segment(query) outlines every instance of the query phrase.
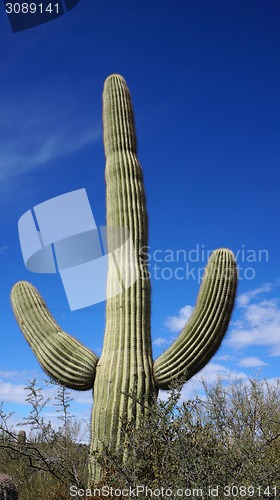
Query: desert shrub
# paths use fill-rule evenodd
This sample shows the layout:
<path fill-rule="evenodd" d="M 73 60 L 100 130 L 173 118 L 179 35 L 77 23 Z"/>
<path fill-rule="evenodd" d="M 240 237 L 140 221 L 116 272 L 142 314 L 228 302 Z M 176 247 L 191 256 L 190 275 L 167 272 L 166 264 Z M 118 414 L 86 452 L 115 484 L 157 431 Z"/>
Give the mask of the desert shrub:
<path fill-rule="evenodd" d="M 205 494 L 210 488 L 219 486 L 220 492 L 225 486 L 244 487 L 253 486 L 260 489 L 255 491 L 255 497 L 275 498 L 276 488 L 280 489 L 280 380 L 271 383 L 252 378 L 246 381 L 237 380 L 224 383 L 220 380 L 211 386 L 203 382 L 205 397 L 181 402 L 179 391 L 171 391 L 166 401 L 159 401 L 147 417 L 143 418 L 139 427 L 135 432 L 133 420 L 125 429 L 128 451 L 125 463 L 121 463 L 116 455 L 112 456 L 108 450 L 103 459 L 108 471 L 110 483 L 116 485 L 145 485 L 152 490 L 171 490 L 175 493 L 177 489 L 202 490 Z"/>
<path fill-rule="evenodd" d="M 63 387 L 57 386 L 56 406 L 62 425 L 57 428 L 53 427 L 50 421 L 46 421 L 43 412 L 48 400 L 43 397 L 42 390 L 37 386 L 34 378 L 26 388 L 27 394 L 26 400 L 29 404 L 31 409 L 28 417 L 20 425 L 28 425 L 30 430 L 28 439 L 23 428 L 19 433 L 9 426 L 10 415 L 6 415 L 3 409 L 3 404 L 0 408 L 0 470 L 14 478 L 18 487 L 20 500 L 56 500 L 60 498 L 68 498 L 70 485 L 76 485 L 80 488 L 85 486 L 87 479 L 88 445 L 79 442 L 80 424 L 69 414 L 70 400 L 67 390 Z"/>
<path fill-rule="evenodd" d="M 132 420 L 121 429 L 125 433 L 126 461 L 122 462 L 121 457 L 105 449 L 99 458 L 105 470 L 102 484 L 90 486 L 96 489 L 94 499 L 102 498 L 102 487 L 111 488 L 113 493 L 118 487 L 118 494 L 109 498 L 128 498 L 120 496 L 120 489 L 143 486 L 151 491 L 161 491 L 164 498 L 164 491 L 175 495 L 178 489 L 206 494 L 210 488 L 219 487 L 219 498 L 223 498 L 222 489 L 226 486 L 259 488 L 253 496 L 248 494 L 242 498 L 277 498 L 280 486 L 280 379 L 269 382 L 252 378 L 245 381 L 238 380 L 225 382 L 218 380 L 213 386 L 203 382 L 204 396 L 183 402 L 179 391 L 170 391 L 165 400 L 158 400 L 147 416 L 143 417 L 137 430 Z M 57 400 L 62 426 L 56 430 L 42 417 L 40 407 L 45 406 L 40 391 L 33 380 L 28 386 L 31 409 L 28 422 L 34 426 L 34 431 L 25 442 L 25 446 L 17 446 L 17 434 L 9 429 L 9 416 L 0 409 L 0 471 L 13 477 L 22 500 L 47 500 L 70 499 L 70 485 L 86 491 L 87 479 L 88 446 L 77 441 L 80 426 L 69 416 L 70 400 L 64 388 L 58 387 Z M 137 495 L 139 499 L 154 496 L 146 491 Z"/>

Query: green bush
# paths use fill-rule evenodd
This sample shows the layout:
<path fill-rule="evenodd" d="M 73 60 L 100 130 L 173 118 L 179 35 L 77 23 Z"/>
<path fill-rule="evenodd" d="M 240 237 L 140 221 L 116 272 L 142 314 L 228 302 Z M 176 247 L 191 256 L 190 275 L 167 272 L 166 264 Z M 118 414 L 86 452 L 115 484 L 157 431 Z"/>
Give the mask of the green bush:
<path fill-rule="evenodd" d="M 133 424 L 125 429 L 129 452 L 124 467 L 116 456 L 103 456 L 111 472 L 110 479 L 112 484 L 146 485 L 153 490 L 172 489 L 175 494 L 176 489 L 202 490 L 205 494 L 212 488 L 219 486 L 220 492 L 225 486 L 234 487 L 233 494 L 241 487 L 255 487 L 254 498 L 269 498 L 269 490 L 272 498 L 278 497 L 275 493 L 280 487 L 280 380 L 270 383 L 252 378 L 247 381 L 229 381 L 226 385 L 219 379 L 212 387 L 203 382 L 205 397 L 180 403 L 180 392 L 172 391 L 166 401 L 162 401 L 155 405 L 154 410 L 142 420 L 140 427 L 135 432 Z M 251 498 L 252 488 L 245 497 Z"/>
<path fill-rule="evenodd" d="M 224 498 L 222 491 L 224 487 L 234 488 L 232 498 L 278 498 L 280 489 L 280 379 L 273 382 L 261 381 L 254 378 L 245 381 L 236 380 L 225 383 L 220 380 L 211 386 L 203 382 L 204 396 L 181 402 L 179 390 L 170 391 L 166 400 L 155 402 L 153 409 L 142 420 L 137 431 L 132 420 L 122 428 L 126 445 L 126 460 L 124 465 L 121 456 L 113 455 L 105 449 L 99 458 L 106 471 L 102 483 L 91 487 L 96 489 L 94 498 L 105 498 L 97 490 L 105 486 L 113 490 L 141 486 L 163 492 L 175 494 L 180 488 L 194 493 L 192 497 L 199 497 L 201 491 L 206 496 L 210 488 L 219 487 L 219 498 Z M 27 388 L 29 392 L 27 397 L 32 409 L 27 420 L 37 431 L 27 438 L 24 445 L 17 446 L 18 434 L 9 430 L 9 417 L 1 409 L 0 446 L 0 471 L 12 477 L 18 487 L 20 500 L 47 500 L 70 499 L 70 486 L 86 491 L 87 477 L 88 446 L 77 442 L 79 428 L 69 413 L 70 400 L 64 388 L 58 387 L 57 400 L 62 426 L 56 430 L 40 415 L 45 403 L 33 380 Z M 138 493 L 137 499 L 151 497 L 151 493 Z M 118 494 L 109 498 L 124 498 Z"/>

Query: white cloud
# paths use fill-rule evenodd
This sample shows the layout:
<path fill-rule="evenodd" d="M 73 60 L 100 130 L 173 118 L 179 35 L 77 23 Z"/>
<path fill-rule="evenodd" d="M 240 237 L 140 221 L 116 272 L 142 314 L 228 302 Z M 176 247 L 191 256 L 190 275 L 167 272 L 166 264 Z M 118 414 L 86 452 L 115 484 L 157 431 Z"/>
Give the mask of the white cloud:
<path fill-rule="evenodd" d="M 280 303 L 279 299 L 271 299 L 269 300 L 264 300 L 254 303 L 247 303 L 247 305 L 242 307 L 242 320 L 230 332 L 229 337 L 225 340 L 228 347 L 238 350 L 254 346 L 265 346 L 270 348 L 268 354 L 272 356 L 280 356 Z"/>
<path fill-rule="evenodd" d="M 0 379 L 3 378 L 7 379 L 7 378 L 11 380 L 21 382 L 22 380 L 26 380 L 26 384 L 24 385 L 27 385 L 29 380 L 31 380 L 37 377 L 37 373 L 35 371 L 25 370 L 0 370 Z"/>
<path fill-rule="evenodd" d="M 218 363 L 208 363 L 206 366 L 198 375 L 200 377 L 205 375 L 207 380 L 211 380 L 218 375 L 233 373 L 224 365 L 219 363 L 230 363 L 230 366 L 238 366 L 249 369 L 251 368 L 268 366 L 268 364 L 266 356 L 280 356 L 280 299 L 275 297 L 277 289 L 280 283 L 279 280 L 272 283 L 266 283 L 259 287 L 242 294 L 238 297 L 236 310 L 237 318 L 234 323 L 230 324 L 229 331 L 223 342 L 221 354 L 217 353 L 215 359 Z M 180 310 L 178 314 L 167 318 L 165 322 L 166 327 L 172 332 L 179 332 L 184 327 L 192 312 L 193 308 L 187 305 Z M 192 391 L 193 387 L 197 387 L 197 375 L 187 385 L 187 389 L 188 393 Z M 261 353 L 255 349 L 261 348 Z M 254 353 L 251 352 L 254 347 Z"/>
<path fill-rule="evenodd" d="M 167 317 L 165 324 L 169 331 L 174 332 L 179 332 L 183 329 L 191 315 L 193 311 L 193 307 L 189 305 L 187 305 L 182 308 L 179 311 L 178 315 Z"/>
<path fill-rule="evenodd" d="M 237 306 L 240 307 L 246 307 L 250 302 L 250 301 L 258 295 L 269 292 L 271 291 L 274 285 L 271 283 L 265 283 L 264 285 L 248 292 L 243 293 L 238 296 L 237 299 Z"/>
<path fill-rule="evenodd" d="M 8 403 L 21 404 L 26 404 L 26 398 L 28 394 L 28 390 L 24 390 L 28 385 L 28 380 L 25 384 L 15 383 L 8 381 L 4 381 L 0 379 L 0 401 Z M 57 390 L 53 387 L 44 387 L 44 384 L 36 384 L 36 387 L 42 387 L 41 393 L 45 399 L 50 398 L 50 405 L 53 400 Z"/>
<path fill-rule="evenodd" d="M 19 412 L 10 415 L 7 421 L 7 425 L 10 431 L 14 432 L 16 435 L 20 429 L 24 429 L 26 433 L 27 440 L 33 439 L 35 435 L 41 432 L 37 430 L 32 430 L 32 426 L 27 423 L 28 412 Z M 76 428 L 77 432 L 75 435 L 75 441 L 83 443 L 89 443 L 90 439 L 90 416 L 86 413 L 84 414 L 79 411 L 78 415 L 73 415 L 70 406 L 69 412 L 73 417 L 72 422 L 78 424 L 80 428 Z M 56 430 L 63 425 L 62 421 L 59 418 L 59 414 L 54 411 L 45 411 L 43 415 L 45 423 L 51 422 L 52 428 Z"/>
<path fill-rule="evenodd" d="M 210 384 L 214 383 L 218 377 L 223 380 L 230 378 L 235 378 L 244 379 L 248 376 L 243 372 L 233 371 L 221 364 L 213 362 L 209 362 L 194 378 L 198 381 L 200 381 L 204 379 Z"/>
<path fill-rule="evenodd" d="M 73 401 L 79 404 L 84 404 L 91 405 L 93 404 L 93 400 L 92 391 L 90 390 L 88 391 L 79 391 L 71 392 L 72 398 L 73 396 Z"/>
<path fill-rule="evenodd" d="M 25 385 L 15 384 L 10 383 L 12 382 L 4 382 L 0 379 L 0 401 L 5 402 L 20 404 L 25 404 L 25 400 L 26 394 L 24 390 Z"/>
<path fill-rule="evenodd" d="M 231 361 L 235 360 L 235 357 L 230 354 L 226 354 L 222 355 L 217 355 L 216 358 L 217 361 Z"/>
<path fill-rule="evenodd" d="M 22 372 L 15 371 L 11 371 L 5 370 L 7 371 L 0 371 L 0 378 L 14 378 L 20 376 L 22 376 Z"/>
<path fill-rule="evenodd" d="M 182 388 L 180 401 L 182 402 L 193 398 L 197 395 L 203 398 L 204 392 L 202 381 L 205 380 L 208 387 L 216 383 L 218 379 L 225 382 L 231 380 L 238 379 L 247 380 L 247 375 L 243 372 L 233 371 L 221 364 L 213 362 L 209 362 L 200 372 L 189 380 Z M 168 393 L 164 391 L 160 391 L 159 397 L 163 400 L 166 400 L 168 397 Z"/>
<path fill-rule="evenodd" d="M 55 403 L 55 397 L 57 394 L 57 385 L 48 383 L 46 380 L 39 380 L 36 376 L 36 372 L 20 371 L 13 370 L 15 371 L 0 371 L 0 402 L 19 404 L 26 404 L 26 398 L 29 391 L 24 389 L 29 385 L 29 381 L 36 379 L 36 387 L 42 388 L 41 393 L 45 400 L 50 398 L 50 400 L 46 407 L 52 407 L 53 403 Z M 92 405 L 93 401 L 92 395 L 92 391 L 74 391 L 67 389 L 69 392 L 69 397 L 72 398 L 73 405 Z M 20 383 L 24 379 L 24 384 Z"/>
<path fill-rule="evenodd" d="M 8 427 L 18 433 L 18 426 L 21 428 L 26 418 L 30 414 L 31 408 L 30 404 L 26 402 L 26 398 L 29 392 L 24 389 L 28 384 L 28 380 L 25 384 L 15 383 L 11 381 L 19 378 L 20 372 L 15 372 L 2 371 L 0 374 L 0 403 L 3 402 L 3 413 L 10 416 L 8 420 Z M 69 414 L 73 415 L 75 421 L 80 423 L 80 430 L 78 438 L 83 442 L 88 442 L 90 433 L 90 415 L 93 402 L 92 391 L 88 391 L 82 392 L 69 390 L 69 397 L 72 398 L 69 409 Z M 55 396 L 57 396 L 57 386 L 50 384 L 46 385 L 45 380 L 36 382 L 36 387 L 42 387 L 41 394 L 45 400 L 50 399 L 42 412 L 45 422 L 51 421 L 53 428 L 57 429 L 61 424 L 57 410 Z M 30 425 L 23 425 L 28 437 L 31 430 Z M 10 380 L 1 380 L 5 378 Z"/>
<path fill-rule="evenodd" d="M 171 342 L 172 341 L 162 337 L 157 337 L 159 338 L 154 339 L 153 344 L 154 346 L 161 347 L 168 345 L 170 345 Z"/>
<path fill-rule="evenodd" d="M 267 366 L 267 363 L 266 363 L 258 358 L 256 357 L 243 357 L 238 363 L 239 366 L 244 367 L 250 368 L 255 367 Z"/>
<path fill-rule="evenodd" d="M 232 350 L 238 350 L 248 348 L 254 346 L 266 346 L 270 348 L 268 354 L 271 356 L 280 356 L 280 298 L 265 298 L 265 294 L 271 292 L 279 286 L 279 280 L 274 283 L 267 283 L 253 290 L 239 295 L 237 302 L 237 308 L 240 312 L 238 319 L 230 326 L 229 333 L 224 342 L 224 344 Z M 169 331 L 174 332 L 178 332 L 182 330 L 191 315 L 193 308 L 189 305 L 180 309 L 178 315 L 167 317 L 165 324 Z M 265 366 L 266 363 L 250 356 L 246 358 L 248 365 L 241 365 L 246 367 L 261 366 Z M 224 355 L 216 358 L 222 361 L 232 361 L 234 358 L 233 353 L 228 353 Z"/>

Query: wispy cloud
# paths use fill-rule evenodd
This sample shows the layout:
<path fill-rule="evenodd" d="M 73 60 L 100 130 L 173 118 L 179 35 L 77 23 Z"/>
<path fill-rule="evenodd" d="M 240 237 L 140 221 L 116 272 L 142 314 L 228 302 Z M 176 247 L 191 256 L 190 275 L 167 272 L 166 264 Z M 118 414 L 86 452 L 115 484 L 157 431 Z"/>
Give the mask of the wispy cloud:
<path fill-rule="evenodd" d="M 25 388 L 28 384 L 28 380 L 34 378 L 31 373 L 12 371 L 2 371 L 0 374 L 0 403 L 3 403 L 3 410 L 4 414 L 9 415 L 8 424 L 9 428 L 16 433 L 18 426 L 22 427 L 23 423 L 28 436 L 31 431 L 30 425 L 26 425 L 26 419 L 30 413 L 31 407 L 26 400 L 28 393 Z M 92 391 L 81 392 L 77 391 L 68 391 L 71 398 L 70 406 L 68 410 L 70 415 L 74 417 L 75 422 L 79 423 L 80 427 L 79 435 L 76 437 L 83 442 L 88 442 L 90 434 L 90 416 L 92 404 Z M 57 386 L 48 384 L 43 380 L 38 380 L 36 386 L 42 389 L 40 393 L 43 397 L 44 401 L 49 400 L 43 410 L 41 416 L 45 418 L 45 422 L 51 422 L 53 428 L 57 429 L 61 424 L 59 417 L 59 409 L 57 406 Z M 18 383 L 20 376 L 26 380 L 25 384 Z"/>
<path fill-rule="evenodd" d="M 275 286 L 271 283 L 266 283 L 263 285 L 253 290 L 240 294 L 237 298 L 237 306 L 240 307 L 245 307 L 256 297 L 261 294 L 270 292 L 273 288 Z"/>
<path fill-rule="evenodd" d="M 270 348 L 268 354 L 271 356 L 280 356 L 280 298 L 271 297 L 271 292 L 276 291 L 279 286 L 279 281 L 274 283 L 267 283 L 255 289 L 240 295 L 237 300 L 237 309 L 238 316 L 236 320 L 230 327 L 228 335 L 224 342 L 227 347 L 231 349 L 231 352 L 224 354 L 224 358 L 218 358 L 222 361 L 230 361 L 229 357 L 234 355 L 236 351 L 250 347 L 266 346 Z M 193 309 L 189 304 L 180 309 L 177 315 L 167 317 L 164 324 L 170 332 L 180 332 L 185 325 L 192 313 Z M 264 366 L 266 363 L 251 356 L 247 356 L 247 360 L 248 366 Z M 163 343 L 168 344 L 169 340 L 165 338 Z M 161 339 L 158 339 L 159 344 Z"/>
<path fill-rule="evenodd" d="M 158 337 L 153 340 L 153 345 L 157 347 L 161 347 L 170 345 L 171 341 L 171 339 L 167 339 L 162 337 Z"/>
<path fill-rule="evenodd" d="M 15 101 L 13 95 L 7 95 L 0 105 L 1 122 L 0 127 L 0 146 L 1 150 L 0 173 L 0 180 L 2 181 L 24 173 L 58 158 L 69 155 L 100 138 L 102 133 L 99 125 L 94 125 L 92 116 L 87 111 L 80 97 L 66 89 L 62 92 L 62 88 L 49 90 L 43 88 L 38 91 L 26 92 L 25 99 L 20 101 Z"/>
<path fill-rule="evenodd" d="M 219 351 L 215 357 L 216 362 L 207 364 L 205 368 L 195 377 L 188 382 L 186 391 L 191 392 L 199 386 L 198 377 L 206 376 L 208 381 L 214 380 L 218 376 L 226 376 L 233 373 L 232 366 L 239 367 L 246 369 L 261 368 L 269 365 L 267 356 L 280 356 L 280 300 L 277 296 L 279 281 L 272 283 L 266 283 L 259 287 L 239 295 L 237 302 L 236 313 L 236 320 L 231 324 L 227 335 L 222 345 L 222 352 Z M 177 315 L 167 317 L 165 324 L 166 328 L 171 332 L 180 332 L 185 325 L 191 314 L 193 309 L 190 305 L 181 308 Z M 159 339 L 154 340 L 154 345 L 169 345 L 173 339 L 169 338 Z M 240 376 L 245 376 L 242 371 Z"/>
<path fill-rule="evenodd" d="M 238 365 L 241 367 L 251 368 L 256 367 L 267 366 L 267 363 L 256 357 L 244 357 L 239 360 Z"/>
<path fill-rule="evenodd" d="M 165 321 L 165 325 L 169 331 L 174 332 L 180 332 L 184 327 L 191 315 L 193 310 L 193 306 L 187 305 L 180 309 L 178 314 L 173 316 L 168 317 Z"/>
<path fill-rule="evenodd" d="M 91 405 L 93 404 L 92 391 L 84 391 L 80 392 L 75 392 L 71 393 L 73 400 L 74 401 L 78 404 L 82 404 Z"/>
<path fill-rule="evenodd" d="M 232 371 L 227 367 L 219 363 L 210 362 L 196 375 L 187 382 L 183 387 L 181 393 L 181 401 L 185 401 L 191 399 L 197 395 L 203 398 L 204 392 L 202 381 L 205 380 L 208 386 L 210 386 L 215 383 L 218 379 L 225 382 L 236 379 L 247 380 L 247 374 L 241 371 Z M 168 397 L 167 393 L 161 390 L 160 394 L 160 398 L 164 400 Z"/>
<path fill-rule="evenodd" d="M 0 245 L 0 255 L 8 251 L 9 249 L 10 251 L 10 247 L 6 245 L 2 245 L 1 247 Z"/>
<path fill-rule="evenodd" d="M 26 404 L 26 398 L 28 394 L 28 390 L 24 390 L 29 384 L 28 380 L 30 380 L 34 377 L 25 378 L 22 372 L 21 380 L 24 378 L 25 382 L 24 384 L 16 382 L 18 381 L 21 372 L 11 372 L 5 371 L 0 373 L 0 401 L 5 403 L 22 404 Z M 51 386 L 47 387 L 45 383 L 35 385 L 42 388 L 41 395 L 46 399 L 50 399 L 50 405 L 54 399 L 56 393 L 56 388 Z"/>
<path fill-rule="evenodd" d="M 231 361 L 235 360 L 235 356 L 234 356 L 231 354 L 225 354 L 223 355 L 217 355 L 216 357 L 217 361 Z"/>
<path fill-rule="evenodd" d="M 12 371 L 6 370 L 0 370 L 0 379 L 4 378 L 5 379 L 19 380 L 18 381 L 25 379 L 27 380 L 33 378 L 34 376 L 35 375 L 27 371 L 23 371 L 11 370 Z"/>
<path fill-rule="evenodd" d="M 47 406 L 50 407 L 55 403 L 55 398 L 57 394 L 57 386 L 49 383 L 45 380 L 36 379 L 36 375 L 36 372 L 20 371 L 0 371 L 0 401 L 8 403 L 21 404 L 26 404 L 26 398 L 29 391 L 24 389 L 29 385 L 29 382 L 35 378 L 36 380 L 36 387 L 40 387 L 42 396 L 46 399 L 50 399 L 50 400 Z M 73 404 L 78 405 L 92 405 L 92 391 L 69 391 Z M 22 380 L 24 380 L 24 384 L 22 384 Z"/>
<path fill-rule="evenodd" d="M 24 404 L 26 395 L 24 389 L 25 385 L 15 384 L 1 380 L 0 381 L 0 401 L 4 402 L 8 402 L 18 404 Z"/>

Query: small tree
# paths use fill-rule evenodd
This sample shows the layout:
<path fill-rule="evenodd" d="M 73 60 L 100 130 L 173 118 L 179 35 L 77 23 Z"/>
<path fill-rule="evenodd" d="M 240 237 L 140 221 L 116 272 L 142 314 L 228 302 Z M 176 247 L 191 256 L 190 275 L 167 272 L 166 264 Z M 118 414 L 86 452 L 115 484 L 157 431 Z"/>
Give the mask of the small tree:
<path fill-rule="evenodd" d="M 25 440 L 25 446 L 18 446 L 18 436 L 9 425 L 9 419 L 11 415 L 6 415 L 2 405 L 0 409 L 0 466 L 2 471 L 17 479 L 21 500 L 27 500 L 40 499 L 57 500 L 57 498 L 68 498 L 70 485 L 75 485 L 80 488 L 84 485 L 87 479 L 84 464 L 88 458 L 88 446 L 79 446 L 78 440 L 79 426 L 74 420 L 70 419 L 69 408 L 70 401 L 65 393 L 59 390 L 59 386 L 56 386 L 57 390 L 56 400 L 59 412 L 62 412 L 63 425 L 57 429 L 45 417 L 43 413 L 50 399 L 45 397 L 41 388 L 36 386 L 36 379 L 32 379 L 25 389 L 28 393 L 25 399 L 31 407 L 29 415 L 18 425 L 30 425 L 29 437 Z M 64 434 L 67 427 L 67 436 Z"/>

